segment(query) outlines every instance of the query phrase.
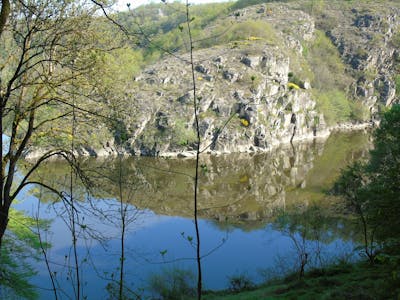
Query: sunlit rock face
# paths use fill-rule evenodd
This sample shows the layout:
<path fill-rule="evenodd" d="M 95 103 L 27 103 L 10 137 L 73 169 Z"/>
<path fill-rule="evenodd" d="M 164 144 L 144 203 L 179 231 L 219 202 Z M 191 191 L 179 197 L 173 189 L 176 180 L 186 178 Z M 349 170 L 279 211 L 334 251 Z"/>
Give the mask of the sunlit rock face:
<path fill-rule="evenodd" d="M 283 143 L 327 134 L 324 116 L 317 111 L 310 84 L 310 78 L 303 78 L 304 82 L 303 86 L 290 86 L 289 77 L 302 58 L 302 43 L 314 39 L 314 20 L 306 13 L 283 6 L 275 6 L 273 15 L 265 9 L 261 11 L 258 5 L 228 16 L 232 22 L 237 23 L 253 20 L 269 21 L 274 27 L 270 39 L 249 36 L 247 40 L 235 42 L 194 51 L 194 85 L 192 78 L 188 55 L 176 57 L 170 56 L 166 59 L 150 67 L 136 78 L 135 102 L 142 108 L 139 113 L 140 122 L 131 129 L 130 149 L 134 154 L 147 156 L 168 155 L 182 151 L 189 151 L 195 147 L 194 96 L 198 107 L 199 129 L 202 142 L 201 151 L 216 153 L 247 152 L 265 151 Z M 143 114 L 152 118 L 140 117 Z"/>
<path fill-rule="evenodd" d="M 290 60 L 278 48 L 259 44 L 246 47 L 246 52 L 258 53 L 258 56 L 245 53 L 240 49 L 230 49 L 228 53 L 224 48 L 209 49 L 196 52 L 196 58 L 202 62 L 195 65 L 196 90 L 199 120 L 199 126 L 202 142 L 201 148 L 209 152 L 215 151 L 224 153 L 235 152 L 251 152 L 266 150 L 281 143 L 289 142 L 293 135 L 295 140 L 310 137 L 325 130 L 324 117 L 314 109 L 316 104 L 308 90 L 288 87 L 288 75 L 290 71 Z M 186 80 L 190 75 L 183 62 L 176 59 L 169 59 L 152 72 L 144 74 L 140 81 L 140 90 L 152 90 L 153 94 L 139 92 L 138 98 L 153 99 L 150 105 L 155 120 L 148 120 L 147 126 L 141 126 L 135 133 L 135 137 L 132 141 L 132 148 L 137 155 L 162 155 L 168 152 L 180 151 L 193 148 L 194 139 L 193 86 Z M 153 139 L 149 135 L 149 130 L 153 130 Z M 148 82 L 154 83 L 149 87 Z"/>
<path fill-rule="evenodd" d="M 128 99 L 124 106 L 124 116 L 120 124 L 127 141 L 118 146 L 118 132 L 109 132 L 101 139 L 102 147 L 87 145 L 75 147 L 78 155 L 96 157 L 115 156 L 119 153 L 140 156 L 165 156 L 194 157 L 197 144 L 197 128 L 201 139 L 200 152 L 210 154 L 267 152 L 281 145 L 296 141 L 328 136 L 334 127 L 341 126 L 350 119 L 355 123 L 379 121 L 379 111 L 384 107 L 399 101 L 400 91 L 396 91 L 396 78 L 400 79 L 399 71 L 400 53 L 400 9 L 398 4 L 393 3 L 393 7 L 384 7 L 380 4 L 357 2 L 356 8 L 345 1 L 326 1 L 321 12 L 312 11 L 319 6 L 306 7 L 303 1 L 292 1 L 288 3 L 265 3 L 230 12 L 218 19 L 233 25 L 243 24 L 247 22 L 264 22 L 262 29 L 269 33 L 260 38 L 248 31 L 248 36 L 200 49 L 195 42 L 193 53 L 193 68 L 186 48 L 166 56 L 155 64 L 148 66 L 132 80 L 132 84 L 125 89 Z M 324 65 L 320 75 L 310 61 L 311 49 L 322 33 L 336 62 L 344 74 L 329 73 L 330 69 Z M 328 115 L 334 110 L 342 110 L 342 103 L 333 108 L 324 104 L 334 102 L 338 93 L 332 93 L 320 100 L 329 87 L 318 86 L 315 80 L 317 76 L 332 78 L 332 85 L 337 83 L 335 78 L 342 76 L 341 87 L 334 86 L 335 91 L 352 100 L 344 99 L 344 106 L 353 106 L 346 116 L 346 121 L 333 119 L 336 115 Z M 44 152 L 33 148 L 26 157 L 37 157 Z M 203 29 L 211 32 L 216 23 L 211 23 Z M 106 131 L 105 126 L 97 130 Z M 195 107 L 198 119 L 196 123 Z M 356 117 L 357 109 L 360 116 Z"/>
<path fill-rule="evenodd" d="M 379 3 L 362 4 L 354 9 L 331 10 L 327 10 L 326 17 L 332 20 L 331 24 L 331 28 L 327 28 L 327 34 L 338 49 L 343 59 L 353 71 L 355 75 L 355 81 L 352 85 L 353 95 L 369 106 L 373 118 L 378 117 L 379 106 L 388 106 L 395 102 L 399 102 L 399 90 L 396 97 L 396 90 L 395 77 L 398 73 L 398 67 L 400 55 L 399 45 L 400 41 L 400 8 L 395 6 L 386 6 Z"/>
<path fill-rule="evenodd" d="M 349 95 L 353 95 L 365 108 L 365 120 L 376 121 L 381 106 L 388 106 L 397 101 L 395 86 L 395 77 L 399 59 L 399 48 L 395 46 L 399 24 L 399 8 L 381 8 L 379 4 L 368 6 L 362 4 L 356 9 L 335 2 L 325 5 L 326 13 L 313 16 L 306 13 L 300 2 L 289 4 L 272 4 L 251 6 L 227 16 L 235 25 L 251 20 L 268 22 L 272 26 L 271 37 L 260 39 L 252 35 L 247 39 L 200 50 L 194 49 L 194 85 L 192 78 L 189 56 L 170 57 L 150 67 L 136 78 L 135 103 L 139 103 L 140 112 L 149 117 L 141 117 L 139 112 L 140 123 L 131 128 L 131 135 L 128 148 L 135 155 L 169 156 L 184 152 L 181 156 L 190 157 L 196 145 L 194 106 L 196 101 L 202 150 L 209 153 L 262 152 L 294 140 L 311 139 L 315 136 L 327 136 L 333 125 L 328 126 L 317 102 L 313 86 L 309 83 L 317 74 L 302 75 L 301 83 L 293 85 L 290 79 L 294 72 L 306 73 L 307 48 L 316 37 L 316 27 L 328 36 L 336 47 L 347 70 Z"/>

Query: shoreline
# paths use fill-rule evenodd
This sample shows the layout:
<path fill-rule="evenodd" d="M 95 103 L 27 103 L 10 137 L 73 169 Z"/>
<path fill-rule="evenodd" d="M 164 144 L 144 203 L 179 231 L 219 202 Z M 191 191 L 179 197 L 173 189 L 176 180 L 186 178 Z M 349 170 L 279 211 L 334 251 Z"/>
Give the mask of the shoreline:
<path fill-rule="evenodd" d="M 305 135 L 295 136 L 291 143 L 290 138 L 287 138 L 271 144 L 268 148 L 264 148 L 252 146 L 249 148 L 248 146 L 238 146 L 238 151 L 217 151 L 213 150 L 201 151 L 201 155 L 209 155 L 216 156 L 227 155 L 237 153 L 245 153 L 250 154 L 263 153 L 267 153 L 279 147 L 290 145 L 292 143 L 306 142 L 308 141 L 319 140 L 319 141 L 328 139 L 331 134 L 335 132 L 347 132 L 364 130 L 368 128 L 373 128 L 377 124 L 369 122 L 359 123 L 360 124 L 346 123 L 338 124 L 321 131 L 315 135 L 311 133 Z M 196 151 L 190 150 L 191 151 L 171 152 L 167 152 L 161 153 L 157 156 L 153 157 L 169 158 L 186 159 L 196 158 Z M 251 148 L 254 150 L 249 150 Z"/>
<path fill-rule="evenodd" d="M 238 145 L 236 151 L 221 151 L 209 150 L 209 149 L 201 151 L 200 156 L 208 155 L 215 156 L 227 155 L 237 153 L 245 153 L 250 154 L 263 153 L 267 153 L 279 147 L 290 145 L 292 143 L 306 142 L 308 141 L 319 140 L 319 141 L 328 139 L 333 132 L 346 132 L 357 131 L 375 127 L 377 123 L 367 122 L 355 124 L 353 123 L 341 123 L 318 132 L 314 135 L 311 131 L 309 134 L 295 136 L 291 142 L 290 137 L 271 143 L 268 148 L 257 147 L 253 145 Z M 75 153 L 79 157 L 88 158 L 105 159 L 118 156 L 118 152 L 114 149 L 109 149 L 112 151 L 107 151 L 105 148 L 97 151 L 84 149 L 81 149 Z M 171 152 L 162 152 L 155 156 L 149 156 L 147 157 L 176 159 L 194 159 L 196 156 L 196 150 L 185 150 L 187 151 Z M 28 161 L 34 161 L 40 158 L 47 150 L 39 149 L 35 149 L 25 155 L 24 159 Z M 134 155 L 126 153 L 122 153 L 124 157 L 139 157 L 144 155 Z M 56 160 L 60 158 L 55 157 L 50 160 Z"/>

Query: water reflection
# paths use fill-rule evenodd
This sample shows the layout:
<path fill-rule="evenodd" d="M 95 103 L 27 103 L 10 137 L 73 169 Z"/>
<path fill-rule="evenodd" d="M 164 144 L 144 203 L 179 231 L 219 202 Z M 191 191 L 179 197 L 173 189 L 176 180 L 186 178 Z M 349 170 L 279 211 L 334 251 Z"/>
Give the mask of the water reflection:
<path fill-rule="evenodd" d="M 342 168 L 351 161 L 367 155 L 369 147 L 369 135 L 360 133 L 336 133 L 326 141 L 315 141 L 311 143 L 302 143 L 279 148 L 267 153 L 250 156 L 246 154 L 236 154 L 220 156 L 205 156 L 201 158 L 202 171 L 200 177 L 200 192 L 199 203 L 200 215 L 204 218 L 239 224 L 251 221 L 260 221 L 273 216 L 274 211 L 284 209 L 295 202 L 300 205 L 298 200 L 309 201 L 322 196 L 321 191 L 329 186 Z M 192 207 L 194 160 L 139 158 L 123 159 L 122 181 L 123 198 L 140 209 L 148 209 L 160 215 L 192 217 Z M 92 196 L 100 199 L 109 198 L 113 199 L 118 198 L 118 160 L 99 161 L 90 159 L 82 162 L 82 167 L 94 184 L 91 190 Z M 68 166 L 60 162 L 53 162 L 42 169 L 38 177 L 47 184 L 63 186 L 67 180 Z M 86 194 L 81 189 L 82 197 Z M 314 191 L 317 195 L 312 195 Z"/>
<path fill-rule="evenodd" d="M 199 202 L 203 243 L 202 254 L 212 253 L 203 259 L 206 288 L 215 289 L 226 287 L 227 276 L 247 271 L 256 279 L 260 279 L 257 270 L 262 266 L 272 266 L 276 255 L 289 255 L 293 239 L 307 226 L 301 226 L 301 214 L 285 220 L 291 220 L 282 225 L 280 216 L 283 210 L 288 217 L 316 204 L 328 210 L 318 217 L 320 242 L 326 246 L 325 252 L 336 253 L 351 245 L 356 236 L 350 223 L 329 212 L 329 198 L 322 192 L 329 187 L 341 168 L 353 160 L 367 155 L 370 143 L 368 133 L 358 133 L 334 134 L 326 141 L 317 141 L 278 148 L 271 152 L 257 155 L 239 154 L 220 156 L 202 156 L 201 166 Z M 129 205 L 129 215 L 131 219 L 126 240 L 128 254 L 126 262 L 128 266 L 127 277 L 134 289 L 146 287 L 146 280 L 151 272 L 156 272 L 167 262 L 179 267 L 194 267 L 194 251 L 187 237 L 195 235 L 191 218 L 193 213 L 193 180 L 194 160 L 139 158 L 130 158 L 122 160 L 83 160 L 81 165 L 92 184 L 89 191 L 76 180 L 75 189 L 80 217 L 79 240 L 85 283 L 85 294 L 92 298 L 104 298 L 105 289 L 99 290 L 99 281 L 104 288 L 117 272 L 119 263 L 120 207 L 119 198 Z M 58 263 L 52 267 L 60 274 L 67 274 L 64 261 L 71 251 L 70 234 L 63 220 L 63 204 L 51 194 L 32 189 L 30 200 L 40 196 L 43 206 L 41 215 L 53 219 L 52 259 Z M 61 190 L 66 190 L 69 178 L 69 166 L 61 162 L 52 162 L 43 167 L 35 179 Z M 46 272 L 41 272 L 34 281 L 38 283 L 47 280 Z M 18 207 L 30 211 L 32 204 L 26 202 Z M 71 285 L 59 275 L 60 286 Z M 318 240 L 310 235 L 304 235 L 304 241 Z M 63 291 L 70 294 L 72 288 L 63 287 Z"/>

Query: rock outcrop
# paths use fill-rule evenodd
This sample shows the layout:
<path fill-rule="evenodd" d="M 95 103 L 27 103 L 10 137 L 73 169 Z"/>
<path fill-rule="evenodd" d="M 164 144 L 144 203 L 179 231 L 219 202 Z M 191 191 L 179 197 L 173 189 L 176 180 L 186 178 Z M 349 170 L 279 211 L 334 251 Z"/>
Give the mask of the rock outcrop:
<path fill-rule="evenodd" d="M 241 40 L 233 40 L 204 49 L 194 49 L 194 77 L 191 72 L 192 68 L 189 55 L 178 52 L 148 67 L 135 77 L 132 86 L 126 88 L 133 97 L 124 108 L 124 118 L 120 124 L 126 138 L 122 146 L 124 153 L 145 156 L 168 156 L 191 157 L 195 152 L 197 137 L 194 107 L 197 106 L 198 128 L 201 140 L 200 149 L 202 153 L 257 152 L 267 151 L 281 144 L 328 135 L 332 127 L 343 126 L 343 120 L 337 121 L 327 117 L 327 104 L 318 98 L 324 92 L 324 85 L 313 87 L 317 73 L 313 73 L 313 67 L 308 53 L 310 48 L 319 46 L 313 44 L 322 31 L 338 49 L 333 55 L 344 67 L 347 82 L 328 97 L 337 97 L 338 91 L 352 99 L 353 103 L 344 105 L 355 107 L 362 112 L 355 122 L 377 121 L 382 107 L 399 101 L 400 91 L 396 91 L 396 78 L 400 81 L 400 5 L 385 7 L 380 4 L 357 2 L 356 8 L 345 1 L 326 2 L 324 9 L 318 12 L 304 6 L 302 1 L 287 3 L 271 3 L 251 6 L 220 17 L 228 24 L 243 24 L 248 21 L 264 23 L 268 35 L 261 37 L 251 35 Z M 96 149 L 86 146 L 78 150 L 79 154 L 97 156 L 114 155 L 119 139 L 104 141 L 103 149 Z M 335 77 L 340 75 L 331 73 L 328 65 L 323 76 Z M 334 109 L 341 110 L 344 103 L 339 103 Z M 347 122 L 351 117 L 351 112 L 346 113 Z"/>
<path fill-rule="evenodd" d="M 310 16 L 301 11 L 291 11 L 285 6 L 274 6 L 274 15 L 260 12 L 259 5 L 246 9 L 246 14 L 240 15 L 235 13 L 228 17 L 237 22 L 243 22 L 251 16 L 271 22 L 276 27 L 278 34 L 273 43 L 254 37 L 247 40 L 195 51 L 195 87 L 191 79 L 189 56 L 171 57 L 156 64 L 136 78 L 135 102 L 144 103 L 147 114 L 152 115 L 139 126 L 144 129 L 133 131 L 129 146 L 135 155 L 170 155 L 184 151 L 188 152 L 183 156 L 190 156 L 190 152 L 195 146 L 194 88 L 196 88 L 196 101 L 202 152 L 213 153 L 246 152 L 266 151 L 277 145 L 328 133 L 323 114 L 318 111 L 307 78 L 303 87 L 289 84 L 290 74 L 293 70 L 292 60 L 297 60 L 297 56 L 301 56 L 303 42 L 313 39 L 314 21 Z M 289 13 L 296 22 L 296 26 L 287 22 Z M 284 30 L 288 27 L 293 27 L 289 34 Z"/>
<path fill-rule="evenodd" d="M 399 101 L 400 91 L 396 91 L 395 78 L 399 74 L 400 52 L 400 7 L 396 5 L 387 6 L 380 3 L 359 3 L 357 7 L 349 7 L 341 8 L 339 3 L 332 3 L 322 16 L 326 20 L 319 20 L 323 24 L 329 23 L 325 29 L 327 34 L 338 49 L 344 62 L 351 68 L 351 72 L 355 80 L 351 86 L 354 97 L 365 103 L 370 110 L 372 118 L 377 118 L 381 106 L 389 106 L 393 103 Z"/>

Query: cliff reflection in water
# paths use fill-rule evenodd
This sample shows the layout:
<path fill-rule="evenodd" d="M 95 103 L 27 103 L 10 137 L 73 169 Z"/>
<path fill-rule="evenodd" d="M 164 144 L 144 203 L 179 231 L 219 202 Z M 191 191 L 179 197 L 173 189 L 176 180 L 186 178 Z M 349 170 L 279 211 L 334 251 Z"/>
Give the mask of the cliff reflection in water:
<path fill-rule="evenodd" d="M 321 198 L 323 188 L 328 188 L 341 169 L 353 160 L 368 155 L 370 134 L 358 132 L 354 133 L 334 133 L 327 141 L 315 141 L 311 143 L 299 143 L 278 148 L 268 153 L 252 155 L 248 154 L 235 154 L 219 156 L 202 156 L 200 181 L 199 206 L 201 217 L 235 224 L 264 221 L 273 216 L 275 210 L 295 208 L 306 206 L 311 202 Z M 92 192 L 92 197 L 109 199 L 118 198 L 118 178 L 122 178 L 123 198 L 139 209 L 149 209 L 160 215 L 169 215 L 191 217 L 193 213 L 193 180 L 195 161 L 188 159 L 163 159 L 139 157 L 101 161 L 92 159 L 82 161 L 82 166 L 94 185 Z M 52 186 L 63 186 L 69 166 L 61 162 L 51 162 L 37 174 L 41 180 Z M 120 162 L 122 167 L 120 175 L 119 166 Z"/>

